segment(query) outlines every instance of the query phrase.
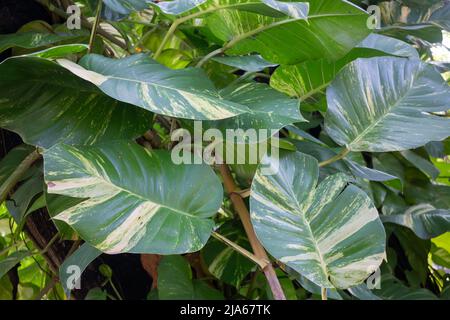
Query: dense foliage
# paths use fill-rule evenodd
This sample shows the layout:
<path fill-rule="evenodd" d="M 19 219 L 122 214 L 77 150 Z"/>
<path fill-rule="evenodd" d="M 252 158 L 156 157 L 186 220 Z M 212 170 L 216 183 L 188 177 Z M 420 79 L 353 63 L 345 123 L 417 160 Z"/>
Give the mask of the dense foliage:
<path fill-rule="evenodd" d="M 0 35 L 0 51 L 10 56 L 0 63 L 0 117 L 2 156 L 0 163 L 0 299 L 119 299 L 135 297 L 128 288 L 137 286 L 119 276 L 113 257 L 119 258 L 131 274 L 136 267 L 148 276 L 142 299 L 450 299 L 450 30 L 450 3 L 445 0 L 360 1 L 316 0 L 183 0 L 163 1 L 141 0 L 38 0 L 29 2 L 42 8 L 47 17 L 22 24 L 16 32 Z M 217 135 L 231 129 L 273 130 L 265 137 L 242 134 L 241 140 L 215 149 L 215 161 L 201 161 L 202 151 L 218 142 Z M 243 160 L 232 162 L 224 149 L 245 150 Z M 251 162 L 253 147 L 264 145 L 270 149 Z M 196 163 L 175 163 L 174 154 L 180 152 Z M 202 140 L 185 143 L 184 136 L 206 133 Z M 138 266 L 127 263 L 138 256 Z M 217 162 L 220 153 L 227 163 Z M 79 22 L 76 9 L 82 9 Z"/>

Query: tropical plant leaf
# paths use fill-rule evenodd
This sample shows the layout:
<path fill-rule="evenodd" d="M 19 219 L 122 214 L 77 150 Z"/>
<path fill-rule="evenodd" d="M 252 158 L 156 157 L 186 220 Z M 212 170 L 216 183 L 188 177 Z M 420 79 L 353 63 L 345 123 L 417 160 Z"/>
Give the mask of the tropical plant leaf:
<path fill-rule="evenodd" d="M 176 1 L 162 2 L 156 4 L 164 13 L 172 15 L 181 15 L 184 17 L 193 14 L 211 14 L 215 12 L 222 12 L 228 10 L 235 10 L 252 12 L 270 16 L 280 17 L 284 14 L 294 18 L 306 18 L 308 12 L 309 4 L 305 2 L 290 1 L 286 2 L 274 0 L 174 0 Z"/>
<path fill-rule="evenodd" d="M 429 21 L 434 25 L 435 25 L 449 32 L 450 32 L 450 3 L 446 2 L 445 3 L 445 4 L 441 7 L 435 11 L 433 13 L 430 17 Z"/>
<path fill-rule="evenodd" d="M 403 150 L 419 147 L 431 141 L 440 141 L 450 135 L 450 120 L 431 114 L 432 112 L 447 111 L 450 98 L 450 89 L 439 74 L 431 66 L 417 60 L 389 57 L 379 57 L 367 59 L 359 59 L 346 66 L 336 78 L 327 90 L 328 111 L 325 117 L 325 129 L 333 140 L 341 145 L 346 145 L 349 150 L 356 151 L 368 151 L 377 152 Z"/>
<path fill-rule="evenodd" d="M 434 166 L 433 163 L 422 157 L 416 153 L 412 151 L 408 150 L 405 150 L 400 152 L 402 156 L 406 159 L 413 165 L 433 180 L 435 180 L 439 177 L 440 173 L 439 169 Z"/>
<path fill-rule="evenodd" d="M 48 186 L 48 192 L 79 198 L 90 198 L 77 205 L 60 213 L 56 218 L 69 224 L 90 244 L 107 253 L 131 252 L 138 253 L 173 254 L 196 251 L 202 248 L 208 239 L 214 225 L 210 218 L 219 210 L 223 194 L 220 182 L 210 167 L 203 165 L 173 165 L 169 152 L 161 150 L 151 152 L 135 144 L 126 142 L 117 142 L 95 147 L 73 147 L 65 145 L 58 145 L 45 152 L 44 157 L 45 179 Z"/>
<path fill-rule="evenodd" d="M 280 156 L 279 163 L 276 159 L 268 157 L 262 162 L 278 168 L 278 173 L 265 176 L 257 170 L 251 189 L 250 204 L 252 222 L 258 237 L 268 251 L 275 257 L 319 286 L 327 288 L 347 288 L 360 283 L 378 268 L 385 256 L 385 233 L 377 212 L 368 196 L 361 190 L 352 185 L 346 186 L 349 180 L 342 174 L 329 176 L 316 187 L 319 173 L 318 161 L 310 156 L 296 152 Z"/>
<path fill-rule="evenodd" d="M 232 129 L 241 129 L 245 131 L 252 129 L 257 130 L 264 129 L 277 131 L 285 126 L 293 123 L 306 121 L 300 113 L 300 102 L 296 99 L 292 99 L 285 95 L 274 90 L 267 85 L 255 82 L 248 82 L 244 83 L 236 83 L 228 86 L 220 91 L 220 95 L 228 100 L 239 104 L 248 106 L 250 111 L 232 118 L 215 121 L 207 121 L 202 124 L 205 129 L 212 128 L 216 128 L 220 130 L 225 137 L 226 131 Z M 256 138 L 249 136 L 246 142 L 253 143 L 263 140 L 267 140 L 271 136 L 258 135 Z"/>
<path fill-rule="evenodd" d="M 282 17 L 277 17 L 239 10 L 223 10 L 210 15 L 206 18 L 206 22 L 210 27 L 215 36 L 226 42 L 232 39 L 232 47 L 226 51 L 230 55 L 242 55 L 254 52 L 261 54 L 263 58 L 274 63 L 289 64 L 299 63 L 303 61 L 324 58 L 331 60 L 337 60 L 342 57 L 367 36 L 370 32 L 366 24 L 368 14 L 347 1 L 318 0 L 309 3 L 309 13 L 307 17 L 301 16 L 292 17 L 288 16 Z M 333 34 L 339 34 L 339 38 L 334 37 Z"/>
<path fill-rule="evenodd" d="M 80 79 L 56 64 L 44 59 L 32 57 L 18 57 L 8 59 L 0 64 L 0 88 L 2 95 L 0 102 L 0 126 L 7 129 L 18 133 L 25 142 L 47 148 L 59 142 L 64 142 L 70 144 L 89 144 L 98 143 L 105 140 L 126 139 L 136 138 L 147 130 L 150 119 L 150 113 L 130 105 L 116 101 L 104 95 L 94 86 Z"/>
<path fill-rule="evenodd" d="M 154 2 L 151 0 L 103 0 L 102 16 L 109 20 L 119 20 L 133 12 L 142 10 L 150 8 L 150 4 Z"/>
<path fill-rule="evenodd" d="M 255 268 L 255 264 L 247 258 L 230 247 L 215 239 L 211 239 L 202 250 L 202 256 L 208 268 L 209 272 L 217 278 L 224 282 L 239 288 L 241 283 L 251 270 Z M 242 228 L 231 223 L 225 223 L 219 230 L 220 234 L 244 248 L 251 251 L 251 247 L 245 236 L 245 232 Z"/>
<path fill-rule="evenodd" d="M 414 288 L 408 287 L 399 280 L 390 274 L 382 275 L 380 289 L 375 289 L 371 291 L 376 295 L 386 300 L 436 300 L 437 298 L 432 292 L 426 289 L 420 288 Z"/>
<path fill-rule="evenodd" d="M 179 118 L 201 120 L 214 120 L 232 117 L 248 111 L 247 107 L 223 99 L 201 69 L 195 69 L 171 70 L 158 63 L 142 54 L 138 54 L 119 60 L 110 59 L 99 55 L 88 55 L 83 58 L 80 63 L 84 68 L 66 60 L 59 60 L 60 64 L 78 76 L 96 85 L 105 93 L 115 99 L 132 104 L 156 113 Z"/>
<path fill-rule="evenodd" d="M 60 282 L 62 286 L 67 297 L 70 297 L 71 288 L 72 289 L 76 288 L 76 284 L 80 284 L 81 276 L 84 271 L 89 265 L 93 261 L 103 253 L 101 251 L 93 247 L 87 243 L 85 243 L 80 247 L 71 255 L 67 258 L 65 260 L 59 269 L 59 276 Z"/>
<path fill-rule="evenodd" d="M 0 52 L 2 52 L 13 47 L 17 47 L 29 49 L 40 48 L 63 41 L 68 41 L 81 40 L 79 39 L 88 35 L 88 34 L 83 31 L 79 31 L 75 30 L 70 32 L 47 33 L 41 32 L 21 32 L 12 34 L 0 35 Z"/>
<path fill-rule="evenodd" d="M 165 1 L 157 3 L 154 4 L 161 9 L 161 11 L 167 14 L 174 15 L 179 15 L 183 13 L 187 12 L 200 5 L 204 3 L 209 0 L 174 0 L 172 1 Z"/>
<path fill-rule="evenodd" d="M 213 300 L 219 300 L 223 299 L 223 295 L 200 280 L 192 280 L 192 273 L 189 263 L 181 256 L 173 255 L 171 256 L 164 256 L 161 261 L 158 268 L 158 295 L 160 300 L 202 300 L 206 299 Z"/>
<path fill-rule="evenodd" d="M 340 70 L 347 64 L 356 59 L 361 57 L 368 58 L 383 55 L 391 55 L 418 58 L 418 54 L 415 48 L 402 41 L 381 35 L 375 34 L 371 34 L 354 48 L 344 57 L 335 62 L 324 59 L 316 60 L 310 60 L 294 65 L 284 65 L 277 68 L 270 80 L 270 85 L 279 91 L 287 93 L 288 95 L 297 97 L 302 101 L 309 99 L 320 93 L 324 93 L 327 86 L 329 86 Z"/>
<path fill-rule="evenodd" d="M 9 255 L 5 258 L 0 261 L 0 278 L 1 278 L 11 269 L 22 260 L 26 257 L 30 255 L 30 251 L 21 250 L 20 251 L 16 251 Z"/>
<path fill-rule="evenodd" d="M 419 237 L 423 239 L 430 239 L 450 231 L 450 210 L 438 209 L 434 208 L 432 205 L 426 204 L 420 204 L 409 208 L 403 213 L 384 215 L 381 216 L 382 221 L 401 225 L 410 229 Z"/>
<path fill-rule="evenodd" d="M 66 210 L 80 203 L 86 199 L 75 198 L 56 194 L 51 194 L 46 192 L 44 193 L 47 210 L 49 214 L 52 218 L 56 216 Z M 53 218 L 53 221 L 60 234 L 62 238 L 67 239 L 71 239 L 74 233 L 74 231 L 68 224 L 63 221 L 58 220 Z"/>

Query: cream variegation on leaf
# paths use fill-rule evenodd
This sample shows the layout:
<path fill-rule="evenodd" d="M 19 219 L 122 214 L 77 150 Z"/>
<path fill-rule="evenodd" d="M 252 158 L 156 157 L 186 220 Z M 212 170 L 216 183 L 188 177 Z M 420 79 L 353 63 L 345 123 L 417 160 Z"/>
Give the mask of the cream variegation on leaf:
<path fill-rule="evenodd" d="M 258 237 L 270 254 L 321 287 L 347 288 L 360 283 L 379 267 L 385 256 L 385 232 L 377 211 L 366 194 L 356 186 L 348 183 L 348 178 L 342 173 L 329 176 L 318 184 L 319 169 L 317 160 L 310 156 L 296 152 L 282 154 L 279 160 L 269 156 L 264 158 L 255 176 L 251 189 L 250 206 L 252 222 Z M 270 165 L 274 168 L 279 167 L 278 172 L 273 175 L 264 175 L 260 167 Z"/>
<path fill-rule="evenodd" d="M 112 254 L 127 252 L 137 253 L 178 254 L 196 251 L 202 248 L 210 236 L 214 223 L 211 218 L 219 209 L 222 201 L 223 191 L 219 180 L 211 168 L 205 165 L 176 165 L 172 163 L 169 152 L 164 150 L 149 151 L 136 144 L 122 141 L 93 147 L 76 147 L 65 145 L 57 145 L 45 152 L 44 157 L 45 178 L 49 192 L 72 197 L 86 199 L 80 203 L 60 213 L 53 218 L 67 222 L 83 239 L 104 252 Z"/>

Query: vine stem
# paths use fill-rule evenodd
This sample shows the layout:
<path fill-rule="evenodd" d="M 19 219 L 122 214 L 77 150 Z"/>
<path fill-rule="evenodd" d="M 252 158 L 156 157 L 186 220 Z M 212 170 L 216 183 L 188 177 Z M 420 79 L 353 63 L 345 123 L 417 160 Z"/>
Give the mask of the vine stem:
<path fill-rule="evenodd" d="M 7 197 L 10 192 L 14 187 L 20 180 L 26 172 L 33 164 L 34 162 L 38 160 L 41 156 L 37 150 L 35 150 L 27 156 L 19 165 L 0 187 L 0 203 L 2 203 Z"/>
<path fill-rule="evenodd" d="M 340 160 L 344 158 L 350 151 L 347 147 L 346 147 L 338 154 L 329 159 L 319 163 L 319 167 L 322 167 L 330 164 Z"/>
<path fill-rule="evenodd" d="M 323 300 L 327 300 L 327 288 L 321 288 L 321 299 Z"/>
<path fill-rule="evenodd" d="M 254 254 L 258 259 L 270 261 L 265 250 L 262 246 L 257 237 L 250 220 L 250 214 L 242 198 L 235 192 L 237 188 L 229 168 L 225 163 L 218 166 L 223 179 L 225 188 L 235 209 L 239 216 L 244 228 L 254 253 Z M 274 268 L 271 264 L 267 264 L 262 270 L 264 273 L 272 292 L 274 299 L 279 300 L 286 300 L 285 296 L 275 272 Z"/>
<path fill-rule="evenodd" d="M 94 45 L 95 37 L 98 27 L 100 23 L 100 18 L 101 14 L 102 6 L 103 1 L 98 1 L 98 3 L 96 11 L 95 19 L 94 23 L 92 27 L 90 36 L 89 43 L 88 53 L 91 53 Z"/>
<path fill-rule="evenodd" d="M 173 35 L 177 28 L 184 20 L 180 19 L 179 20 L 175 20 L 171 25 L 169 29 L 165 35 L 157 50 L 153 56 L 154 61 L 155 60 L 158 58 L 167 42 L 168 42 L 171 36 Z"/>
<path fill-rule="evenodd" d="M 230 240 L 220 234 L 216 232 L 213 232 L 212 235 L 213 237 L 222 242 L 236 251 L 249 259 L 255 263 L 260 266 L 261 269 L 263 269 L 268 265 L 271 263 L 267 260 L 263 260 L 257 257 L 249 251 Z"/>

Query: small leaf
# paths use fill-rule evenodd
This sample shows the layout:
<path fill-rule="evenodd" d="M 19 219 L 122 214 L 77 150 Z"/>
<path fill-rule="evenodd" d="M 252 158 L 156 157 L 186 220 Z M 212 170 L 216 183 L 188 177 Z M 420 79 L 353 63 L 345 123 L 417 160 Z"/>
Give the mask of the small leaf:
<path fill-rule="evenodd" d="M 26 257 L 30 255 L 30 252 L 21 250 L 22 251 L 17 251 L 9 255 L 4 259 L 3 258 L 0 262 L 0 278 L 2 278 L 10 270 L 17 264 Z"/>
<path fill-rule="evenodd" d="M 223 298 L 222 294 L 216 290 L 210 287 L 204 282 L 198 279 L 192 280 L 192 272 L 189 264 L 182 256 L 174 255 L 169 256 L 164 256 L 161 261 L 158 268 L 158 291 L 159 299 L 164 300 L 222 300 Z"/>

